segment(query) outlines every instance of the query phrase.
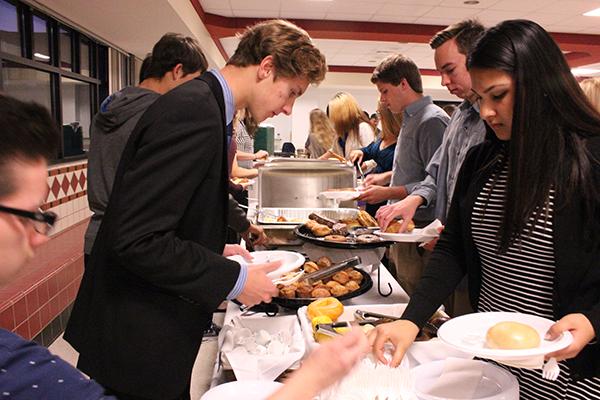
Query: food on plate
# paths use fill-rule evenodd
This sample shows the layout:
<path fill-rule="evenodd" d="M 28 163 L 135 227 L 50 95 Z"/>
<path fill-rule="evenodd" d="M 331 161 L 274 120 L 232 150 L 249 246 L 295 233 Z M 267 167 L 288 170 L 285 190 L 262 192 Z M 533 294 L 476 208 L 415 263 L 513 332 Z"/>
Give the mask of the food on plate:
<path fill-rule="evenodd" d="M 345 236 L 349 234 L 348 230 L 347 225 L 343 223 L 335 223 L 332 227 L 332 234 L 337 235 Z"/>
<path fill-rule="evenodd" d="M 351 187 L 349 188 L 333 188 L 325 190 L 328 192 L 352 192 L 356 191 L 356 189 Z"/>
<path fill-rule="evenodd" d="M 297 297 L 302 298 L 308 298 L 312 297 L 313 286 L 309 284 L 306 282 L 300 282 L 295 290 Z"/>
<path fill-rule="evenodd" d="M 348 230 L 349 229 L 361 228 L 362 226 L 358 220 L 359 219 L 343 219 L 339 222 L 346 224 Z"/>
<path fill-rule="evenodd" d="M 331 234 L 332 232 L 331 228 L 330 228 L 326 225 L 321 224 L 313 220 L 308 220 L 305 224 L 306 227 L 311 231 L 314 236 L 321 237 L 326 236 Z"/>
<path fill-rule="evenodd" d="M 358 282 L 354 280 L 350 280 L 343 286 L 350 292 L 357 290 L 360 286 L 359 282 Z M 362 280 L 362 275 L 361 278 Z"/>
<path fill-rule="evenodd" d="M 321 286 L 316 288 L 311 292 L 311 297 L 318 298 L 323 298 L 331 296 L 332 293 L 325 287 Z"/>
<path fill-rule="evenodd" d="M 332 276 L 332 280 L 333 280 L 343 285 L 350 281 L 350 278 L 347 272 L 345 271 L 340 271 L 338 272 Z"/>
<path fill-rule="evenodd" d="M 333 297 L 325 297 L 327 298 L 318 299 L 310 303 L 307 308 L 307 316 L 311 321 L 314 317 L 321 316 L 328 316 L 332 321 L 336 321 L 343 312 L 344 309 L 342 303 L 337 299 Z"/>
<path fill-rule="evenodd" d="M 342 296 L 347 294 L 350 292 L 349 289 L 344 286 L 340 284 L 341 285 L 337 285 L 330 288 L 330 291 L 331 295 L 336 296 Z"/>
<path fill-rule="evenodd" d="M 287 286 L 289 287 L 281 287 L 283 288 L 279 289 L 279 293 L 280 297 L 289 298 L 289 299 L 297 297 L 296 296 L 296 291 L 297 287 L 291 286 Z"/>
<path fill-rule="evenodd" d="M 304 264 L 303 268 L 306 274 L 310 273 L 315 272 L 319 270 L 319 265 L 312 261 L 309 261 Z"/>
<path fill-rule="evenodd" d="M 539 333 L 532 327 L 526 324 L 512 321 L 505 321 L 496 324 L 488 329 L 486 336 L 486 347 L 494 349 L 527 349 L 539 347 L 541 341 Z"/>
<path fill-rule="evenodd" d="M 400 219 L 393 222 L 389 225 L 388 226 L 385 231 L 387 233 L 399 233 L 401 227 L 404 221 Z M 406 232 L 411 232 L 413 231 L 415 227 L 414 223 L 410 220 L 406 229 Z"/>
<path fill-rule="evenodd" d="M 372 231 L 372 230 L 367 228 L 361 227 L 353 229 L 353 231 L 354 235 L 358 236 L 366 234 L 370 234 Z"/>
<path fill-rule="evenodd" d="M 363 234 L 356 237 L 357 242 L 362 243 L 371 243 L 376 242 L 380 240 L 378 236 L 371 234 Z"/>
<path fill-rule="evenodd" d="M 341 235 L 333 234 L 332 235 L 328 235 L 324 237 L 324 241 L 325 240 L 336 242 L 346 242 L 346 237 Z"/>
<path fill-rule="evenodd" d="M 309 220 L 311 220 L 315 221 L 320 224 L 325 225 L 331 228 L 332 228 L 337 221 L 320 215 L 316 213 L 313 213 L 309 214 Z"/>
<path fill-rule="evenodd" d="M 360 210 L 358 214 L 357 218 L 360 224 L 365 227 L 378 227 L 378 224 L 376 220 L 367 212 L 363 210 Z"/>
<path fill-rule="evenodd" d="M 278 222 L 288 222 L 286 218 L 287 217 L 282 216 L 278 216 L 276 220 Z"/>
<path fill-rule="evenodd" d="M 331 259 L 325 256 L 323 256 L 318 259 L 317 260 L 316 262 L 320 269 L 321 268 L 327 268 L 332 266 L 333 264 Z"/>
<path fill-rule="evenodd" d="M 359 285 L 363 278 L 362 274 L 358 271 L 351 269 L 353 270 L 347 271 L 348 275 L 351 280 L 352 281 L 356 281 Z"/>

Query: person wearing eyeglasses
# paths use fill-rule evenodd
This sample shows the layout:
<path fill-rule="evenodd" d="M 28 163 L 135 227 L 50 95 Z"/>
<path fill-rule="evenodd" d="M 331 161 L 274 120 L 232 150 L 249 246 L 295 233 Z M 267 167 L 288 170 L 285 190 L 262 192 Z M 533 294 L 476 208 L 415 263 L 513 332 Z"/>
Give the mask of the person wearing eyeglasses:
<path fill-rule="evenodd" d="M 47 194 L 47 160 L 54 156 L 59 142 L 59 133 L 48 112 L 42 106 L 32 103 L 25 103 L 10 97 L 0 94 L 0 136 L 2 140 L 0 147 L 0 286 L 5 285 L 15 278 L 27 263 L 33 258 L 36 248 L 47 241 L 57 217 L 54 213 L 40 210 L 40 205 L 45 201 Z M 4 329 L 0 329 L 0 398 L 12 399 L 115 399 L 104 395 L 104 388 L 58 357 L 54 356 L 45 348 Z"/>

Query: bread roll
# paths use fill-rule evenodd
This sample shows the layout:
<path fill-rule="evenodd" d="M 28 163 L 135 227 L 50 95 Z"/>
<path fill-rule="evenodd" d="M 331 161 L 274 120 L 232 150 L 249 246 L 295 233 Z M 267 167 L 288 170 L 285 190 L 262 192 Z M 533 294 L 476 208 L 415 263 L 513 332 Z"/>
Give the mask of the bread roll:
<path fill-rule="evenodd" d="M 490 328 L 487 332 L 486 337 L 486 347 L 494 349 L 527 349 L 539 347 L 541 341 L 538 332 L 530 326 L 519 322 L 506 321 L 498 323 Z"/>
<path fill-rule="evenodd" d="M 387 233 L 399 233 L 401 227 L 403 223 L 402 219 L 395 221 L 389 224 L 385 231 Z M 415 227 L 414 223 L 411 221 L 407 224 L 406 232 L 411 232 L 413 231 Z"/>

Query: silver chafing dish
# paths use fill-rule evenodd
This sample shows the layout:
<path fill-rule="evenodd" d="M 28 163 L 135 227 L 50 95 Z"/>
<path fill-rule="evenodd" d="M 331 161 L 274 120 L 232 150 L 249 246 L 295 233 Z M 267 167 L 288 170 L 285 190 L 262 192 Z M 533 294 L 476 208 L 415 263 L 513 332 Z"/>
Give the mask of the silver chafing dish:
<path fill-rule="evenodd" d="M 294 159 L 295 161 L 284 161 L 278 160 L 265 164 L 259 171 L 258 180 L 259 184 L 258 203 L 258 209 L 269 207 L 290 208 L 330 208 L 334 206 L 333 201 L 319 196 L 320 193 L 328 189 L 351 187 L 356 187 L 356 170 L 351 166 L 337 162 L 319 160 L 299 159 Z M 356 202 L 345 202 L 342 207 L 354 207 Z"/>

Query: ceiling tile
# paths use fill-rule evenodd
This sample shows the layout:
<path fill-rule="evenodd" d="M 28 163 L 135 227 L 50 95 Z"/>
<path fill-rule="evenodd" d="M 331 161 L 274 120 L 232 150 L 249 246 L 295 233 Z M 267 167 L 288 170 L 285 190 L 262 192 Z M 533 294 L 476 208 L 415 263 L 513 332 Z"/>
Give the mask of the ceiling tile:
<path fill-rule="evenodd" d="M 461 19 L 474 17 L 482 10 L 478 9 L 465 8 L 451 7 L 435 7 L 423 16 L 425 17 L 442 18 L 446 18 L 451 21 L 449 24 Z"/>
<path fill-rule="evenodd" d="M 324 18 L 328 20 L 347 21 L 367 21 L 371 19 L 372 14 L 358 13 L 345 13 L 333 12 L 329 12 Z"/>
<path fill-rule="evenodd" d="M 502 21 L 509 19 L 513 19 L 521 17 L 521 15 L 514 12 L 494 10 L 488 10 L 483 10 L 475 16 L 480 22 L 486 26 L 490 27 Z"/>
<path fill-rule="evenodd" d="M 475 8 L 484 9 L 489 7 L 498 2 L 498 0 L 479 0 L 479 4 L 470 5 L 464 4 L 464 0 L 442 0 L 439 4 L 439 6 L 446 7 L 456 7 L 472 9 Z"/>
<path fill-rule="evenodd" d="M 389 3 L 384 5 L 380 8 L 376 14 L 374 20 L 378 16 L 386 16 L 390 15 L 405 16 L 409 17 L 414 16 L 421 16 L 430 11 L 434 7 L 430 6 L 420 6 L 404 5 L 393 3 Z"/>
<path fill-rule="evenodd" d="M 237 10 L 262 10 L 269 11 L 275 9 L 279 9 L 281 5 L 281 0 L 274 0 L 267 2 L 263 0 L 229 0 L 231 7 L 234 11 Z"/>
<path fill-rule="evenodd" d="M 536 12 L 529 14 L 523 15 L 523 18 L 534 21 L 539 24 L 543 26 L 558 24 L 565 20 L 565 15 L 554 14 L 548 13 Z"/>
<path fill-rule="evenodd" d="M 600 2 L 592 0 L 580 0 L 576 1 L 570 0 L 562 0 L 564 1 L 556 2 L 552 3 L 545 6 L 543 11 L 547 13 L 555 13 L 565 15 L 580 15 L 584 13 L 600 7 Z"/>
<path fill-rule="evenodd" d="M 561 1 L 559 0 L 529 0 L 525 1 L 521 0 L 500 0 L 500 1 L 491 6 L 490 9 L 495 10 L 508 11 L 512 11 L 519 10 L 519 12 L 530 12 L 541 9 L 550 4 L 552 4 Z"/>
<path fill-rule="evenodd" d="M 281 10 L 280 15 L 281 18 L 292 19 L 306 19 L 321 20 L 325 19 L 326 11 L 301 11 Z"/>
<path fill-rule="evenodd" d="M 205 12 L 208 8 L 217 9 L 231 9 L 230 5 L 229 0 L 200 0 L 201 5 Z"/>
<path fill-rule="evenodd" d="M 333 2 L 323 1 L 292 0 L 286 0 L 281 3 L 281 11 L 298 11 L 317 12 L 321 12 L 325 13 L 333 7 Z M 268 4 L 270 2 L 258 0 Z"/>
<path fill-rule="evenodd" d="M 408 5 L 414 6 L 417 5 L 428 5 L 435 6 L 439 5 L 442 0 L 386 0 L 385 3 L 387 4 Z"/>
<path fill-rule="evenodd" d="M 382 15 L 377 13 L 372 16 L 370 20 L 371 22 L 394 23 L 413 23 L 420 17 L 412 16 L 413 17 L 394 15 Z"/>
<path fill-rule="evenodd" d="M 235 17 L 252 18 L 280 18 L 279 10 L 275 9 L 267 10 L 244 10 L 234 9 L 233 13 Z"/>

